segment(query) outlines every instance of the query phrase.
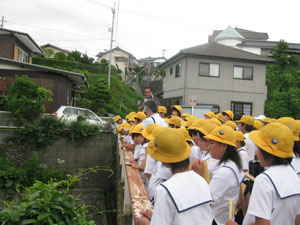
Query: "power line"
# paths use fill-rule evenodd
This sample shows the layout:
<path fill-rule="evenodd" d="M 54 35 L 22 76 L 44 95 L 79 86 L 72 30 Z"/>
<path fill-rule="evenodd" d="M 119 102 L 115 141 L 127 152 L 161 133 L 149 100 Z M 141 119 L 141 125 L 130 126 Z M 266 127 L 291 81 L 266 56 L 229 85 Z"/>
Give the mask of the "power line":
<path fill-rule="evenodd" d="M 104 3 L 94 0 L 84 0 L 92 4 L 103 7 L 104 8 L 110 9 L 113 7 L 109 5 L 105 3 Z"/>
<path fill-rule="evenodd" d="M 42 27 L 31 25 L 20 23 L 9 21 L 5 21 L 8 23 L 15 24 L 23 26 L 33 27 L 34 28 L 46 30 L 56 32 L 58 32 L 62 33 L 75 35 L 85 37 L 93 38 L 99 40 L 110 40 L 107 38 L 99 38 L 92 36 L 76 33 L 70 32 L 59 30 L 57 30 L 55 29 Z M 96 35 L 98 34 L 93 34 Z"/>

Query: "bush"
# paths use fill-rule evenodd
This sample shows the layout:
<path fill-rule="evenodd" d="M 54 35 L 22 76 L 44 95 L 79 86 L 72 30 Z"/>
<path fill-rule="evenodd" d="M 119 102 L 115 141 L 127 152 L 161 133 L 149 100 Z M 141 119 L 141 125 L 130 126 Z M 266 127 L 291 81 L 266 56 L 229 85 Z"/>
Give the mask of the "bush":
<path fill-rule="evenodd" d="M 57 52 L 56 54 L 55 52 L 54 59 L 56 60 L 63 61 L 61 60 L 66 60 L 67 58 L 65 54 L 66 53 L 61 52 Z"/>
<path fill-rule="evenodd" d="M 40 87 L 31 80 L 26 76 L 16 77 L 15 83 L 11 87 L 8 94 L 7 99 L 7 106 L 9 110 L 12 114 L 12 116 L 16 118 L 20 124 L 24 124 L 27 121 L 31 121 L 37 118 L 40 114 L 45 112 L 45 102 L 53 100 L 49 97 L 53 94 L 51 91 Z"/>

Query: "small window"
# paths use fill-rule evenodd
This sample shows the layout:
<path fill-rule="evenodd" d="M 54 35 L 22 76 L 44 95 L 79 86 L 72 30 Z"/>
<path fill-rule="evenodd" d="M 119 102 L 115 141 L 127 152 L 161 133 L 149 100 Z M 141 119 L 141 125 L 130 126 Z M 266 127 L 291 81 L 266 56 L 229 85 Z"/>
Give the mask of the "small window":
<path fill-rule="evenodd" d="M 115 62 L 127 62 L 128 59 L 124 57 L 115 57 Z"/>
<path fill-rule="evenodd" d="M 22 49 L 18 47 L 18 60 L 19 62 L 23 62 L 28 63 L 29 61 L 29 57 L 28 53 L 27 53 Z"/>
<path fill-rule="evenodd" d="M 234 66 L 234 78 L 237 79 L 253 80 L 253 67 L 243 66 Z"/>
<path fill-rule="evenodd" d="M 176 78 L 181 76 L 181 64 L 177 64 L 175 70 L 175 78 Z"/>
<path fill-rule="evenodd" d="M 174 74 L 173 73 L 173 67 L 170 67 L 170 75 Z"/>
<path fill-rule="evenodd" d="M 241 119 L 239 118 L 243 115 L 252 115 L 252 103 L 238 102 L 231 102 L 231 109 L 233 112 L 235 116 L 235 119 Z"/>
<path fill-rule="evenodd" d="M 200 62 L 199 65 L 199 76 L 206 76 L 219 77 L 219 69 L 220 65 L 219 64 L 205 63 Z"/>
<path fill-rule="evenodd" d="M 164 69 L 163 73 L 163 77 L 166 77 L 166 71 Z"/>
<path fill-rule="evenodd" d="M 66 108 L 63 112 L 64 115 L 69 116 L 77 116 L 78 114 L 78 110 L 73 108 Z"/>

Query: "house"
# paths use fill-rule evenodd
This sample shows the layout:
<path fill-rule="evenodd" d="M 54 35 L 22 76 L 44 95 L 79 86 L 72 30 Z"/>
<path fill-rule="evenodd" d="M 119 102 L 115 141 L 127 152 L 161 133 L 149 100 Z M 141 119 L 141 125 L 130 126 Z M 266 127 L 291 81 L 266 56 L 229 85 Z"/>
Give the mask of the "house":
<path fill-rule="evenodd" d="M 0 57 L 1 57 L 21 62 L 27 63 L 31 63 L 32 61 L 32 56 L 38 55 L 42 55 L 45 53 L 44 52 L 34 40 L 27 34 L 22 32 L 5 29 L 1 28 L 0 31 Z"/>
<path fill-rule="evenodd" d="M 244 51 L 214 42 L 209 43 L 189 48 L 184 49 L 159 66 L 164 69 L 163 86 L 163 98 L 167 105 L 171 105 L 178 104 L 184 107 L 189 107 L 189 99 L 196 97 L 198 107 L 203 107 L 216 112 L 220 112 L 227 109 L 231 109 L 237 117 L 243 114 L 259 115 L 264 113 L 264 103 L 267 97 L 266 74 L 266 65 L 273 62 L 273 59 Z"/>
<path fill-rule="evenodd" d="M 273 54 L 278 42 L 274 41 L 268 41 L 269 37 L 267 33 L 261 32 L 257 32 L 239 28 L 233 28 L 229 26 L 224 30 L 217 30 L 213 31 L 213 34 L 209 36 L 209 42 L 214 42 L 225 45 L 240 49 L 246 51 L 256 54 L 268 56 Z M 300 54 L 300 44 L 294 43 L 288 43 L 289 49 L 289 54 Z"/>
<path fill-rule="evenodd" d="M 135 66 L 137 63 L 137 59 L 130 53 L 118 47 L 112 49 L 111 56 L 111 65 L 113 65 L 118 69 L 122 71 L 121 76 L 123 81 L 127 81 L 134 73 Z M 97 61 L 100 63 L 102 59 L 109 61 L 110 50 L 105 52 L 101 52 L 96 55 L 97 57 Z"/>
<path fill-rule="evenodd" d="M 149 56 L 151 57 L 142 58 L 138 60 L 139 67 L 140 66 L 144 66 L 145 68 L 148 64 L 149 65 L 153 68 L 153 67 L 157 67 L 158 66 L 167 60 L 164 56 L 162 57 L 153 57 Z"/>
<path fill-rule="evenodd" d="M 67 57 L 69 55 L 69 51 L 53 45 L 48 43 L 49 44 L 42 45 L 41 48 L 44 49 L 45 53 L 45 56 L 48 58 L 54 58 L 54 55 L 59 52 L 63 52 Z"/>
<path fill-rule="evenodd" d="M 34 81 L 39 86 L 52 91 L 53 95 L 52 97 L 53 101 L 46 103 L 46 112 L 54 112 L 62 105 L 76 105 L 76 93 L 85 91 L 88 86 L 86 78 L 84 74 L 77 73 L 31 64 L 31 57 L 38 54 L 43 54 L 43 51 L 28 34 L 20 32 L 3 29 L 0 29 L 0 96 L 4 96 L 7 95 L 9 89 L 15 80 L 16 76 L 26 75 Z"/>

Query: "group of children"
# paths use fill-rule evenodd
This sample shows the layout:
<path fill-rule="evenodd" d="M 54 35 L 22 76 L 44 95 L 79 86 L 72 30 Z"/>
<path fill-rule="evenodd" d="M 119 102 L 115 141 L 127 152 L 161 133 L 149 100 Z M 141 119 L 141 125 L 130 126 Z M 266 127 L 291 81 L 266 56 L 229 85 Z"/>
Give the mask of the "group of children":
<path fill-rule="evenodd" d="M 232 111 L 226 110 L 216 116 L 212 111 L 203 115 L 204 119 L 198 119 L 192 115 L 182 114 L 182 108 L 178 105 L 172 106 L 172 116 L 165 118 L 167 111 L 164 106 L 157 106 L 154 101 L 150 100 L 145 103 L 144 112 L 132 112 L 126 116 L 126 122 L 119 116 L 115 117 L 116 127 L 121 136 L 123 151 L 134 151 L 134 157 L 131 162 L 132 167 L 140 170 L 142 176 L 150 198 L 153 204 L 153 210 L 145 210 L 141 212 L 142 217 L 136 218 L 136 224 L 173 225 L 213 224 L 222 225 L 242 224 L 271 225 L 289 225 L 300 224 L 300 146 L 299 141 L 300 121 L 288 117 L 273 119 L 261 116 L 256 119 L 249 115 L 243 115 L 238 121 L 234 121 L 234 115 Z"/>

